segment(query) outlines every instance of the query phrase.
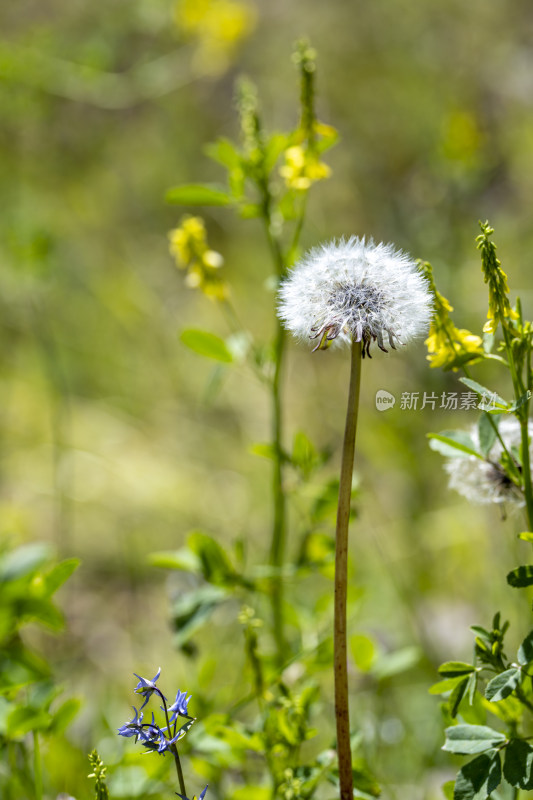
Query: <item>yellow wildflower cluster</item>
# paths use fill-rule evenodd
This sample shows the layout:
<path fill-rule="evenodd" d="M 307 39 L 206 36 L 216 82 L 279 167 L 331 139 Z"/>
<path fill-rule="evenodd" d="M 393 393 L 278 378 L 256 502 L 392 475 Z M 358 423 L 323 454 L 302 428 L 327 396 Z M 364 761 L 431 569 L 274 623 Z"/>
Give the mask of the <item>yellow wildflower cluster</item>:
<path fill-rule="evenodd" d="M 331 168 L 319 159 L 320 144 L 314 137 L 309 141 L 289 147 L 285 152 L 285 163 L 281 166 L 279 171 L 289 188 L 302 191 L 309 189 L 313 183 L 328 178 L 331 174 Z M 337 131 L 331 126 L 321 123 L 315 122 L 313 132 L 316 136 L 321 137 L 329 143 L 335 141 L 337 137 Z"/>
<path fill-rule="evenodd" d="M 312 184 L 317 181 L 328 178 L 331 173 L 330 167 L 319 160 L 318 156 L 307 148 L 298 145 L 288 148 L 285 152 L 285 164 L 279 168 L 280 174 L 285 180 L 288 187 L 294 189 L 303 191 L 309 189 Z"/>
<path fill-rule="evenodd" d="M 254 29 L 256 18 L 255 9 L 248 3 L 241 0 L 178 0 L 175 6 L 175 20 L 178 28 L 183 34 L 197 43 L 198 48 L 195 58 L 199 72 L 216 75 L 226 71 L 237 45 Z"/>
<path fill-rule="evenodd" d="M 487 321 L 484 326 L 483 330 L 490 333 L 494 333 L 500 320 L 503 325 L 512 326 L 512 322 L 518 320 L 519 315 L 511 306 L 508 298 L 509 290 L 506 273 L 502 269 L 500 260 L 496 257 L 496 246 L 489 238 L 495 230 L 487 223 L 479 222 L 482 233 L 476 239 L 477 247 L 481 251 L 482 267 L 485 282 L 489 288 L 489 307 L 487 315 Z"/>
<path fill-rule="evenodd" d="M 223 257 L 217 252 L 208 248 L 206 230 L 204 222 L 200 217 L 186 216 L 181 219 L 179 226 L 169 232 L 169 243 L 170 251 L 179 268 L 186 270 L 185 282 L 188 287 L 201 289 L 208 296 L 217 300 L 223 300 L 228 296 L 228 290 L 226 284 L 220 277 L 218 270 L 223 264 Z"/>
<path fill-rule="evenodd" d="M 481 338 L 465 329 L 457 329 L 449 315 L 453 308 L 447 299 L 436 289 L 431 266 L 428 262 L 420 262 L 420 267 L 428 281 L 434 300 L 434 315 L 430 327 L 429 335 L 425 343 L 428 349 L 428 359 L 432 368 L 440 367 L 446 370 L 452 369 L 456 370 L 465 364 L 484 357 L 483 343 Z"/>

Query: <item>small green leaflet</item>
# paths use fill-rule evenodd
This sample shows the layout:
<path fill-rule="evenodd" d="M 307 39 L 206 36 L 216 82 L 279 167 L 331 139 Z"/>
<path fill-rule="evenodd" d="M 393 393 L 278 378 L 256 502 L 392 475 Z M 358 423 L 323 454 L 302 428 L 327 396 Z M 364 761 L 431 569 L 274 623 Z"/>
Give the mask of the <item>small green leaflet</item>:
<path fill-rule="evenodd" d="M 180 340 L 190 349 L 200 355 L 209 358 L 226 363 L 231 363 L 233 360 L 233 356 L 223 339 L 207 331 L 196 329 L 185 329 L 180 336 Z"/>
<path fill-rule="evenodd" d="M 468 378 L 460 378 L 460 381 L 479 395 L 481 399 L 480 405 L 478 407 L 486 411 L 494 413 L 495 412 L 507 411 L 509 408 L 509 404 L 495 392 Z"/>
<path fill-rule="evenodd" d="M 185 184 L 168 190 L 165 197 L 167 203 L 173 204 L 191 206 L 228 206 L 232 201 L 231 196 L 224 190 L 219 187 L 206 184 Z"/>
<path fill-rule="evenodd" d="M 483 455 L 487 457 L 497 438 L 497 426 L 498 418 L 493 415 L 489 415 L 487 412 L 483 412 L 480 417 L 478 423 L 478 430 L 480 445 L 480 449 Z"/>
<path fill-rule="evenodd" d="M 511 668 L 498 675 L 487 684 L 485 692 L 485 696 L 489 701 L 496 702 L 503 700 L 511 694 L 517 687 L 520 681 L 521 673 L 521 669 Z"/>
<path fill-rule="evenodd" d="M 471 438 L 466 432 L 458 430 L 452 430 L 443 432 L 436 434 L 434 433 L 426 434 L 430 440 L 430 448 L 448 457 L 461 457 L 474 456 L 484 461 L 482 454 L 476 451 L 474 443 Z"/>
<path fill-rule="evenodd" d="M 533 631 L 531 631 L 526 637 L 520 646 L 518 651 L 517 658 L 519 664 L 523 666 L 527 665 L 533 661 Z"/>
<path fill-rule="evenodd" d="M 523 565 L 509 572 L 507 576 L 507 583 L 514 588 L 522 588 L 533 585 L 533 565 Z"/>
<path fill-rule="evenodd" d="M 506 754 L 503 772 L 505 778 L 511 785 L 525 790 L 529 790 L 533 789 L 533 747 L 526 742 L 520 739 L 511 739 L 506 749 Z"/>
<path fill-rule="evenodd" d="M 443 663 L 439 668 L 438 671 L 441 676 L 445 678 L 453 678 L 461 675 L 465 676 L 475 671 L 475 667 L 465 662 L 453 661 Z"/>
<path fill-rule="evenodd" d="M 491 754 L 486 754 L 479 756 L 464 766 L 459 772 L 457 776 L 454 791 L 454 800 L 485 800 L 499 786 L 502 776 L 500 754 L 498 752 Z"/>
<path fill-rule="evenodd" d="M 461 725 L 453 726 L 446 729 L 446 742 L 442 749 L 448 752 L 465 755 L 469 755 L 484 752 L 504 743 L 506 739 L 505 735 L 487 726 L 463 724 Z"/>

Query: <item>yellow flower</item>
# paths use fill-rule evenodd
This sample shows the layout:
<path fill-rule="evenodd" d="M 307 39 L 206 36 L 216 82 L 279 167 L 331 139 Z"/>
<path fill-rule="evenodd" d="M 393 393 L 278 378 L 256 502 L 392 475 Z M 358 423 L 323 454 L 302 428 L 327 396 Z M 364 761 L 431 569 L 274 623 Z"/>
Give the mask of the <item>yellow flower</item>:
<path fill-rule="evenodd" d="M 207 242 L 207 236 L 204 222 L 200 217 L 184 216 L 181 221 L 179 227 L 170 231 L 169 236 L 169 248 L 179 268 L 186 270 L 185 284 L 190 288 L 199 288 L 208 296 L 214 299 L 221 300 L 225 299 L 228 294 L 228 288 L 217 272 L 223 264 L 223 258 L 221 254 L 209 248 Z"/>
<path fill-rule="evenodd" d="M 437 289 L 435 284 L 431 265 L 427 262 L 419 262 L 420 268 L 422 272 L 428 280 L 430 289 L 433 294 L 434 315 L 430 327 L 429 335 L 425 343 L 428 350 L 428 359 L 432 368 L 440 367 L 446 370 L 452 369 L 456 370 L 465 364 L 485 356 L 482 339 L 478 336 L 465 329 L 456 328 L 449 315 L 453 308 L 448 300 Z"/>
<path fill-rule="evenodd" d="M 496 246 L 489 238 L 495 230 L 487 223 L 479 222 L 482 233 L 476 239 L 477 246 L 481 253 L 484 281 L 488 284 L 489 292 L 489 307 L 486 322 L 483 329 L 485 332 L 494 333 L 500 320 L 503 327 L 512 328 L 513 324 L 519 317 L 517 311 L 511 308 L 508 296 L 509 292 L 506 273 L 502 269 L 500 260 L 496 257 Z"/>
<path fill-rule="evenodd" d="M 431 367 L 441 367 L 445 370 L 452 369 L 456 370 L 464 364 L 478 358 L 483 357 L 484 353 L 482 345 L 482 339 L 478 336 L 465 329 L 457 329 L 448 318 L 447 324 L 443 327 L 432 324 L 430 330 L 430 334 L 425 343 L 429 354 L 427 358 L 430 362 Z"/>
<path fill-rule="evenodd" d="M 219 74 L 226 69 L 239 42 L 245 38 L 254 29 L 256 18 L 255 9 L 249 4 L 240 0 L 178 0 L 175 7 L 175 19 L 179 30 L 189 38 L 195 40 L 198 48 L 195 59 L 199 73 Z"/>
<path fill-rule="evenodd" d="M 300 145 L 289 147 L 285 152 L 285 163 L 279 170 L 280 174 L 285 180 L 288 187 L 294 189 L 303 191 L 309 189 L 314 182 L 328 178 L 331 174 L 331 170 L 329 166 L 319 160 L 318 156 L 312 150 L 304 148 Z"/>

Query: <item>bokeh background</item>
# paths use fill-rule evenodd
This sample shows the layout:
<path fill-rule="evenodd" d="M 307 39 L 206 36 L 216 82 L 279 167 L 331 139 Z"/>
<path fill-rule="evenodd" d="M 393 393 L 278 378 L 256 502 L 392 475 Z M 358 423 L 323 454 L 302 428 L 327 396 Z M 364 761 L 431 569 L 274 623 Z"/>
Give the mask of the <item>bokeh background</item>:
<path fill-rule="evenodd" d="M 199 632 L 195 657 L 177 650 L 169 622 L 169 596 L 191 579 L 150 566 L 149 553 L 182 547 L 190 529 L 204 529 L 230 550 L 241 539 L 255 564 L 266 558 L 270 464 L 250 451 L 269 437 L 269 399 L 245 367 L 227 370 L 213 394 L 213 365 L 187 350 L 178 338 L 183 327 L 200 327 L 226 336 L 223 316 L 205 296 L 186 288 L 168 253 L 167 231 L 178 223 L 179 209 L 164 204 L 165 190 L 176 183 L 223 178 L 203 152 L 206 142 L 239 134 L 233 98 L 235 77 L 246 72 L 258 85 L 266 128 L 289 129 L 297 123 L 298 76 L 290 58 L 295 38 L 307 34 L 318 51 L 318 117 L 338 128 L 342 141 L 326 156 L 334 174 L 312 191 L 303 244 L 352 233 L 392 242 L 433 264 L 438 285 L 454 304 L 456 325 L 479 331 L 486 315 L 486 297 L 474 242 L 478 219 L 490 219 L 513 296 L 521 295 L 526 317 L 532 314 L 533 66 L 533 7 L 525 0 L 424 3 L 420 0 L 377 0 L 373 3 L 227 0 L 117 0 L 107 3 L 20 0 L 0 10 L 1 373 L 0 500 L 2 535 L 8 543 L 48 541 L 59 556 L 79 556 L 83 564 L 59 596 L 68 622 L 61 637 L 40 639 L 66 692 L 84 698 L 84 707 L 61 745 L 44 752 L 54 788 L 88 798 L 85 753 L 96 745 L 115 775 L 114 796 L 133 797 L 140 782 L 124 776 L 123 755 L 131 743 L 113 735 L 129 713 L 133 671 L 152 676 L 160 664 L 168 683 L 202 697 L 202 714 L 228 706 L 244 661 L 236 605 Z M 461 392 L 458 376 L 430 370 L 422 343 L 405 353 L 377 357 L 365 366 L 357 472 L 361 490 L 352 546 L 357 602 L 351 606 L 351 632 L 371 638 L 382 653 L 402 652 L 406 667 L 380 679 L 353 667 L 354 723 L 363 731 L 367 756 L 388 797 L 434 798 L 455 768 L 441 752 L 442 726 L 438 699 L 427 694 L 441 660 L 471 657 L 470 623 L 488 625 L 498 607 L 514 620 L 524 611 L 502 577 L 516 563 L 520 520 L 473 507 L 448 491 L 440 457 L 427 447 L 426 433 L 474 423 L 475 411 L 401 410 L 401 392 Z M 312 354 L 294 344 L 287 365 L 287 440 L 299 429 L 335 454 L 323 477 L 335 475 L 344 414 L 347 361 L 340 352 Z M 236 308 L 259 341 L 272 336 L 274 296 L 267 281 L 271 268 L 260 225 L 215 208 L 204 214 L 212 247 L 223 254 Z M 373 399 L 380 388 L 399 398 L 394 409 L 380 414 Z M 331 731 L 331 686 L 325 676 L 321 726 Z M 296 607 L 313 593 L 313 582 L 294 590 Z M 475 377 L 487 384 L 495 378 L 487 367 Z M 510 640 L 519 642 L 521 631 L 515 623 Z"/>

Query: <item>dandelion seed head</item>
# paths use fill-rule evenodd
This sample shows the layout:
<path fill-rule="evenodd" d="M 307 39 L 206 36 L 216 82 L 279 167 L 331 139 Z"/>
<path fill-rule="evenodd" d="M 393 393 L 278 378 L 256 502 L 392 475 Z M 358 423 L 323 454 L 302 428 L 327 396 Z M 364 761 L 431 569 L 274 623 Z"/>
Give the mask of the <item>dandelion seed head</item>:
<path fill-rule="evenodd" d="M 455 490 L 471 502 L 479 504 L 506 504 L 515 509 L 523 507 L 525 503 L 523 492 L 507 475 L 500 462 L 504 451 L 500 440 L 496 439 L 488 454 L 486 462 L 473 456 L 461 457 L 450 457 L 445 461 L 444 467 L 449 476 L 449 487 Z M 507 449 L 511 453 L 519 451 L 521 444 L 520 424 L 515 417 L 506 417 L 499 422 L 499 433 Z M 477 450 L 480 445 L 478 427 L 474 426 L 469 433 Z M 531 420 L 528 426 L 530 440 L 533 435 L 533 422 Z M 530 444 L 530 456 L 533 457 L 533 448 Z"/>
<path fill-rule="evenodd" d="M 311 250 L 298 262 L 280 287 L 278 315 L 288 330 L 301 339 L 308 339 L 317 341 L 316 349 L 324 349 L 332 343 L 351 345 L 352 340 L 363 342 L 363 354 L 370 355 L 370 344 L 375 341 L 381 350 L 394 349 L 427 332 L 432 312 L 432 298 L 427 281 L 412 258 L 389 244 L 375 243 L 364 238 L 352 237 L 326 243 Z"/>

